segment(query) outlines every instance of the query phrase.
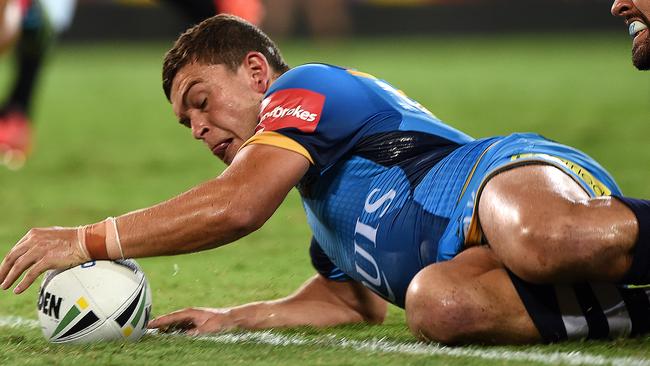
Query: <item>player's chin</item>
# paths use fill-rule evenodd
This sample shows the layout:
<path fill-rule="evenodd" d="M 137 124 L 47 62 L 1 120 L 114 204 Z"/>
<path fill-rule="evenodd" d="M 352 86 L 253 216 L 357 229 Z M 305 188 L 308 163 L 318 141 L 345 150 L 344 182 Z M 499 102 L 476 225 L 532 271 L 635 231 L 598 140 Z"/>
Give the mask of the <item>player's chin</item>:
<path fill-rule="evenodd" d="M 635 67 L 640 70 L 650 70 L 650 36 L 645 41 L 641 43 L 634 46 L 632 53 L 632 60 Z"/>
<path fill-rule="evenodd" d="M 237 138 L 235 138 L 229 145 L 226 149 L 224 156 L 222 160 L 225 164 L 230 165 L 234 160 L 236 156 L 239 152 L 242 146 L 246 140 Z"/>
<path fill-rule="evenodd" d="M 239 148 L 235 146 L 231 146 L 234 144 L 231 144 L 226 150 L 223 156 L 224 157 L 220 159 L 227 165 L 230 165 L 234 159 L 235 156 Z"/>

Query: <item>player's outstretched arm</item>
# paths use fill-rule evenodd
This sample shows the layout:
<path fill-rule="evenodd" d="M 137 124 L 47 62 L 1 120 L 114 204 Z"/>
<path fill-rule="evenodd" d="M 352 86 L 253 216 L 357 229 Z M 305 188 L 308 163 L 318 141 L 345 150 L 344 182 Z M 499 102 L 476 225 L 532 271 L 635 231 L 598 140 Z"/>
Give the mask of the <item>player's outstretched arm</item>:
<path fill-rule="evenodd" d="M 163 331 L 178 330 L 184 331 L 191 335 L 213 333 L 233 329 L 261 329 L 306 326 L 324 327 L 345 324 L 366 322 L 373 324 L 383 323 L 387 310 L 387 305 L 385 301 L 360 284 L 354 281 L 338 282 L 328 280 L 319 274 L 310 279 L 292 295 L 276 300 L 251 303 L 236 307 L 223 309 L 201 308 L 190 308 L 177 311 L 160 317 L 151 321 L 148 327 L 159 329 Z"/>
<path fill-rule="evenodd" d="M 273 213 L 284 199 L 293 186 L 297 184 L 309 167 L 308 159 L 296 153 L 276 147 L 256 144 L 248 146 L 238 153 L 231 165 L 219 176 L 161 204 L 117 217 L 114 223 L 106 221 L 88 226 L 80 233 L 80 228 L 54 228 L 32 229 L 20 240 L 6 256 L 0 266 L 0 288 L 7 289 L 26 271 L 25 277 L 15 289 L 15 293 L 21 293 L 45 270 L 68 268 L 92 259 L 115 259 L 180 254 L 210 249 L 236 240 L 258 229 Z M 106 245 L 110 242 L 122 244 L 118 247 Z"/>

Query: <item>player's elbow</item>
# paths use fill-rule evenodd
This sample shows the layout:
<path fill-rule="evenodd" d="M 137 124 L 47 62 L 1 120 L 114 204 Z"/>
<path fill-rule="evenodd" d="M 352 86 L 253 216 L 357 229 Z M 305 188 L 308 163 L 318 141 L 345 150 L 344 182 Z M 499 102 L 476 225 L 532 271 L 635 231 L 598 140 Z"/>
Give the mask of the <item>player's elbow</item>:
<path fill-rule="evenodd" d="M 259 214 L 252 210 L 241 209 L 237 210 L 232 210 L 227 214 L 225 219 L 232 231 L 240 234 L 244 236 L 253 232 L 262 227 L 266 220 L 266 218 L 262 218 Z"/>
<path fill-rule="evenodd" d="M 236 240 L 249 234 L 257 230 L 263 225 L 265 220 L 260 219 L 255 213 L 245 209 L 231 209 L 219 212 L 207 212 L 204 222 L 206 223 L 205 230 L 209 233 L 219 227 L 220 236 L 229 242 Z"/>
<path fill-rule="evenodd" d="M 369 324 L 376 325 L 381 325 L 385 321 L 387 313 L 387 308 L 385 304 L 381 309 L 374 308 L 362 314 L 365 322 Z"/>
<path fill-rule="evenodd" d="M 355 309 L 357 313 L 361 316 L 363 322 L 373 325 L 381 325 L 385 320 L 387 313 L 387 303 L 376 295 L 371 294 L 372 297 L 366 300 L 365 304 Z"/>

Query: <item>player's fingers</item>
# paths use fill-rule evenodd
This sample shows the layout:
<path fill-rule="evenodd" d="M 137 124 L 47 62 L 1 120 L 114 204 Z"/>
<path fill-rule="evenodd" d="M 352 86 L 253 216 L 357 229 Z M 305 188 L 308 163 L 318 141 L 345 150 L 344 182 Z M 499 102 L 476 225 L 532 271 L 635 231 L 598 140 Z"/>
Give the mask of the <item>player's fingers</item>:
<path fill-rule="evenodd" d="M 5 257 L 3 261 L 0 265 L 0 283 L 3 282 L 7 274 L 17 259 L 30 249 L 31 245 L 27 244 L 28 240 L 32 238 L 40 229 L 35 229 L 31 229 L 19 240 Z"/>
<path fill-rule="evenodd" d="M 191 314 L 192 309 L 181 309 L 183 310 L 178 310 L 168 314 L 160 316 L 150 321 L 148 325 L 149 328 L 155 328 L 164 327 L 176 323 L 190 321 L 191 319 L 190 312 Z"/>
<path fill-rule="evenodd" d="M 168 328 L 175 327 L 179 325 L 184 325 L 180 328 L 190 328 L 194 324 L 194 320 L 198 317 L 200 310 L 193 308 L 188 308 L 179 310 L 156 318 L 150 321 L 147 328 L 156 328 L 164 331 Z"/>
<path fill-rule="evenodd" d="M 20 276 L 26 270 L 34 264 L 38 260 L 40 256 L 33 250 L 29 250 L 26 252 L 17 259 L 16 259 L 3 282 L 0 285 L 0 287 L 4 290 L 8 289 Z"/>
<path fill-rule="evenodd" d="M 149 322 L 147 326 L 150 329 L 157 329 L 162 332 L 168 332 L 183 331 L 194 328 L 193 322 L 188 318 L 182 319 L 178 318 L 173 320 L 155 319 Z"/>
<path fill-rule="evenodd" d="M 221 314 L 216 314 L 195 328 L 187 332 L 188 335 L 193 336 L 216 333 L 231 329 L 233 327 L 230 327 L 226 324 L 225 319 Z"/>
<path fill-rule="evenodd" d="M 17 242 L 15 246 L 19 246 L 20 245 L 24 242 L 26 241 L 33 236 L 34 233 L 40 229 L 36 229 L 34 228 L 32 229 L 31 229 Z"/>
<path fill-rule="evenodd" d="M 5 257 L 0 265 L 0 283 L 3 283 L 6 277 L 10 270 L 13 266 L 16 260 L 28 251 L 29 247 L 26 245 L 17 244 L 17 245 L 13 247 L 10 251 Z"/>
<path fill-rule="evenodd" d="M 16 294 L 20 294 L 25 290 L 44 272 L 48 269 L 48 265 L 44 260 L 40 260 L 33 265 L 26 273 L 24 277 L 20 283 L 15 287 L 14 292 Z"/>

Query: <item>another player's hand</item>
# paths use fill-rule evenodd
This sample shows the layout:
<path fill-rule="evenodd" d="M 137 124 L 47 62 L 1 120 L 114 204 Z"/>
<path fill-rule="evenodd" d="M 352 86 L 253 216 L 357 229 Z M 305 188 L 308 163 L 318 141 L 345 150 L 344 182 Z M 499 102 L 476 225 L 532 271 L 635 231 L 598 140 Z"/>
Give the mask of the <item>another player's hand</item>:
<path fill-rule="evenodd" d="M 49 269 L 66 269 L 90 260 L 81 249 L 78 242 L 77 228 L 50 227 L 52 228 L 31 229 L 11 250 L 5 257 L 0 266 L 0 286 L 3 290 L 7 289 L 25 272 L 23 280 L 15 287 L 14 293 L 19 294 L 29 287 L 42 273 Z"/>
<path fill-rule="evenodd" d="M 152 329 L 157 329 L 163 332 L 168 332 L 181 331 L 188 335 L 195 335 L 215 333 L 235 328 L 235 324 L 232 319 L 232 311 L 228 309 L 196 308 L 186 308 L 188 309 L 179 310 L 159 317 L 149 322 L 148 327 Z"/>

